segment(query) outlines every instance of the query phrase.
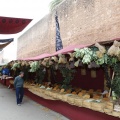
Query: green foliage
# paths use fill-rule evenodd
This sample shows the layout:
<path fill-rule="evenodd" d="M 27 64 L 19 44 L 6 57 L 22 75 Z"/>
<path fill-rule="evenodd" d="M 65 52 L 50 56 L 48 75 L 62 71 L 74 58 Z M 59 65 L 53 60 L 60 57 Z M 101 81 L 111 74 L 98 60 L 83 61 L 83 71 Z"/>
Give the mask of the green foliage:
<path fill-rule="evenodd" d="M 119 98 L 120 98 L 120 63 L 118 63 L 114 65 L 113 69 L 115 73 L 115 74 L 112 84 L 112 89 Z"/>
<path fill-rule="evenodd" d="M 75 49 L 75 53 L 74 53 L 76 58 L 81 58 L 84 65 L 85 64 L 89 64 L 92 60 L 93 51 L 89 48 L 85 48 L 81 49 Z"/>
<path fill-rule="evenodd" d="M 116 75 L 112 83 L 112 87 L 113 91 L 115 91 L 116 94 L 119 98 L 120 96 L 120 75 Z"/>
<path fill-rule="evenodd" d="M 71 80 L 75 77 L 74 76 L 75 70 L 72 70 L 71 68 L 71 70 L 67 68 L 60 68 L 60 72 L 61 72 L 64 79 L 63 82 L 62 88 L 67 89 L 70 85 Z"/>
<path fill-rule="evenodd" d="M 30 66 L 31 70 L 30 68 L 30 72 L 36 72 L 40 67 L 39 62 L 37 61 L 35 61 L 31 63 Z"/>
<path fill-rule="evenodd" d="M 37 83 L 41 84 L 44 79 L 45 75 L 44 67 L 40 67 L 36 72 L 36 83 Z"/>
<path fill-rule="evenodd" d="M 111 78 L 108 71 L 109 67 L 107 64 L 103 64 L 102 66 L 104 69 L 104 73 L 106 80 L 106 85 L 110 90 L 111 86 Z"/>
<path fill-rule="evenodd" d="M 14 63 L 11 69 L 11 70 L 15 70 L 14 71 L 18 68 L 20 68 L 20 63 Z"/>
<path fill-rule="evenodd" d="M 54 11 L 52 10 L 56 9 L 56 7 L 64 0 L 52 0 L 49 6 L 50 6 L 50 11 Z"/>
<path fill-rule="evenodd" d="M 104 53 L 102 57 L 98 57 L 96 53 L 98 50 L 96 47 L 90 47 L 90 48 L 76 49 L 75 50 L 74 54 L 77 59 L 81 59 L 82 63 L 84 64 L 88 64 L 93 61 L 98 65 L 108 64 L 109 65 L 116 64 L 118 62 L 118 58 L 114 56 L 115 57 L 107 55 L 107 51 L 105 54 Z"/>

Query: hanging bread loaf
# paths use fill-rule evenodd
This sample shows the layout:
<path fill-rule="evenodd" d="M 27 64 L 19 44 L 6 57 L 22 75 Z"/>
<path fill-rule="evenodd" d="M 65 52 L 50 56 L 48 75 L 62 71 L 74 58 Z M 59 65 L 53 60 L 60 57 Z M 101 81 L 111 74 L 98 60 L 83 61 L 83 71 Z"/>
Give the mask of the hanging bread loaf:
<path fill-rule="evenodd" d="M 116 41 L 114 41 L 113 45 L 110 47 L 107 53 L 108 55 L 113 56 L 118 56 L 120 51 L 119 46 L 120 48 L 120 42 Z"/>
<path fill-rule="evenodd" d="M 60 54 L 58 55 L 59 57 L 59 61 L 58 62 L 59 64 L 62 63 L 64 64 L 67 63 L 67 58 L 66 60 L 65 55 Z"/>
<path fill-rule="evenodd" d="M 44 61 L 47 61 L 45 62 L 49 61 L 50 58 L 44 58 Z"/>
<path fill-rule="evenodd" d="M 56 56 L 52 56 L 54 57 L 50 58 L 56 62 L 58 62 L 58 58 Z"/>
<path fill-rule="evenodd" d="M 69 61 L 74 61 L 74 53 L 67 53 L 71 56 L 70 57 Z"/>
<path fill-rule="evenodd" d="M 98 58 L 102 58 L 104 54 L 99 51 L 96 51 L 96 54 Z"/>
<path fill-rule="evenodd" d="M 74 66 L 78 67 L 79 65 L 80 59 L 78 59 L 74 64 Z"/>
<path fill-rule="evenodd" d="M 99 50 L 103 55 L 106 51 L 105 47 L 99 44 L 100 43 L 95 43 L 95 45 Z"/>

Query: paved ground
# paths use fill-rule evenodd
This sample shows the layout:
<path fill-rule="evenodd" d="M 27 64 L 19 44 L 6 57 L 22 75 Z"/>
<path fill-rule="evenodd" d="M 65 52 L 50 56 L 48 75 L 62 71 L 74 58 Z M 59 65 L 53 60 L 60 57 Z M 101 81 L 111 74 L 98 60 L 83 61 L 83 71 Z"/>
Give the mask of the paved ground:
<path fill-rule="evenodd" d="M 15 95 L 15 91 L 14 91 L 11 89 L 9 89 L 5 87 L 0 84 L 0 120 L 68 120 L 68 119 L 58 113 L 54 112 L 47 108 L 42 106 L 43 105 L 38 104 L 35 102 L 31 100 L 27 97 L 25 95 L 23 103 L 21 106 L 17 106 L 16 103 Z"/>

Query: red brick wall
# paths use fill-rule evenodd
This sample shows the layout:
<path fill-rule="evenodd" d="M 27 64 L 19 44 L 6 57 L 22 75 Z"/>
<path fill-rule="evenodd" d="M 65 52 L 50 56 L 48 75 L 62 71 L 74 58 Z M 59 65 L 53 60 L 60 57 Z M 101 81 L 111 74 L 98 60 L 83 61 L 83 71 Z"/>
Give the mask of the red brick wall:
<path fill-rule="evenodd" d="M 120 37 L 120 0 L 67 0 L 64 2 L 57 8 L 60 26 L 61 36 L 63 43 L 64 47 L 65 47 L 71 44 L 83 44 L 92 43 L 96 41 L 104 41 Z M 54 12 L 45 17 L 41 20 L 29 30 L 18 39 L 18 58 L 36 56 L 43 53 L 51 53 L 55 52 L 55 27 Z"/>

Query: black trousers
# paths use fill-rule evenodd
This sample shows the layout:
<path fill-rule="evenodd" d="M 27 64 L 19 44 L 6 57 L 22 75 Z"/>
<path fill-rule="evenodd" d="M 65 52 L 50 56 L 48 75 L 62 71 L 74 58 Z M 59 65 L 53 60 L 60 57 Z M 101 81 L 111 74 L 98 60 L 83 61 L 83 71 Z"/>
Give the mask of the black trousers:
<path fill-rule="evenodd" d="M 17 104 L 23 103 L 22 102 L 24 94 L 24 88 L 23 87 L 20 87 L 16 88 L 16 100 Z"/>

